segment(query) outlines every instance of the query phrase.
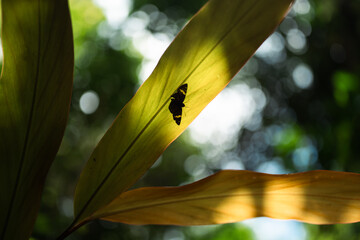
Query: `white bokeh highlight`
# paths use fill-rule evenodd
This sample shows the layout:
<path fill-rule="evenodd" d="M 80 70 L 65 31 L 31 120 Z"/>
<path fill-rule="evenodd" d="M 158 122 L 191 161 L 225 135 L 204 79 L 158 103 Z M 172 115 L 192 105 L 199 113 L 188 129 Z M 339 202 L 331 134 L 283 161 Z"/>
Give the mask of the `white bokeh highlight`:
<path fill-rule="evenodd" d="M 302 89 L 306 89 L 310 87 L 312 85 L 313 81 L 313 75 L 312 71 L 308 65 L 301 63 L 302 64 L 298 64 L 294 69 L 292 73 L 292 77 L 295 84 L 298 88 Z"/>
<path fill-rule="evenodd" d="M 102 8 L 104 14 L 105 14 L 108 24 L 114 28 L 118 28 L 123 21 L 127 18 L 132 8 L 132 0 L 94 0 L 95 4 Z"/>
<path fill-rule="evenodd" d="M 263 92 L 257 88 L 251 89 L 247 84 L 238 84 L 224 89 L 200 114 L 192 123 L 189 127 L 191 137 L 196 143 L 201 144 L 209 143 L 215 146 L 228 145 L 232 145 L 232 142 L 236 139 L 241 128 L 252 118 L 255 113 L 264 108 L 266 102 L 266 98 Z"/>
<path fill-rule="evenodd" d="M 295 53 L 304 53 L 306 49 L 307 43 L 307 41 L 304 33 L 301 31 L 297 29 L 291 29 L 287 34 L 286 38 L 288 46 L 291 51 Z"/>
<path fill-rule="evenodd" d="M 256 52 L 255 55 L 260 58 L 261 58 L 270 64 L 275 64 L 284 61 L 286 58 L 286 54 L 284 50 L 285 42 L 284 38 L 283 37 L 280 33 L 276 32 L 274 32 L 270 37 L 266 39 Z"/>
<path fill-rule="evenodd" d="M 287 220 L 281 220 L 271 219 L 263 217 L 255 218 L 246 220 L 242 222 L 245 226 L 250 227 L 253 231 L 255 235 L 255 239 L 260 240 L 303 240 L 307 239 L 307 235 L 306 230 L 303 224 L 299 222 L 295 221 Z"/>
<path fill-rule="evenodd" d="M 97 93 L 93 91 L 86 91 L 80 98 L 80 99 L 79 103 L 81 111 L 86 114 L 90 114 L 94 113 L 97 109 L 99 105 L 100 99 L 99 101 L 99 97 Z"/>
<path fill-rule="evenodd" d="M 296 0 L 294 4 L 293 9 L 296 13 L 301 15 L 308 14 L 310 12 L 311 8 L 311 6 L 308 0 Z"/>

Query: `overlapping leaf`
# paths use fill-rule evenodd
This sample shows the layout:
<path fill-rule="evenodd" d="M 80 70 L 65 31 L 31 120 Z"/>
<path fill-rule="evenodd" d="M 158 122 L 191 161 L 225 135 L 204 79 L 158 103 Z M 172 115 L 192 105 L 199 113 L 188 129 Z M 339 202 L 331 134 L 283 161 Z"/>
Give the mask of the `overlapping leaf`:
<path fill-rule="evenodd" d="M 256 217 L 264 216 L 279 219 L 294 219 L 305 222 L 317 224 L 351 223 L 360 221 L 360 210 L 359 206 L 360 200 L 360 174 L 326 171 L 315 171 L 284 175 L 273 175 L 247 171 L 225 170 L 195 183 L 179 187 L 156 187 L 142 188 L 126 192 L 121 195 L 109 205 L 97 212 L 93 217 L 113 221 L 131 224 L 160 224 L 193 225 L 216 224 L 234 222 Z"/>
<path fill-rule="evenodd" d="M 71 24 L 67 1 L 62 0 L 58 1 L 48 0 L 35 1 L 23 0 L 2 0 L 2 38 L 4 58 L 2 75 L 0 81 L 0 234 L 0 239 L 28 239 L 30 235 L 37 213 L 44 181 L 48 170 L 55 156 L 61 141 L 65 127 L 69 109 L 73 75 L 73 49 Z"/>
<path fill-rule="evenodd" d="M 224 88 L 260 45 L 274 30 L 286 14 L 293 0 L 276 0 L 272 1 L 264 0 L 211 0 L 194 17 L 177 37 L 161 58 L 156 68 L 149 78 L 140 88 L 134 97 L 121 111 L 92 154 L 83 171 L 77 186 L 75 197 L 75 225 L 87 220 L 99 209 L 105 206 L 133 184 L 153 163 L 170 143 L 176 138 L 217 94 Z M 182 122 L 179 126 L 174 122 L 168 108 L 171 95 L 184 83 L 188 83 L 188 88 L 184 103 Z"/>

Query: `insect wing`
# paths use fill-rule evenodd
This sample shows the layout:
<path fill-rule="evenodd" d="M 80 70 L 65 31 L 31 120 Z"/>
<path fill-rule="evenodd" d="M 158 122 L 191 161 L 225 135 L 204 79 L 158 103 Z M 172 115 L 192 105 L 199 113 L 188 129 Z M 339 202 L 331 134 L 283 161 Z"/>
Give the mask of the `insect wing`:
<path fill-rule="evenodd" d="M 169 111 L 173 114 L 175 114 L 177 111 L 178 105 L 176 101 L 177 100 L 172 99 L 169 106 Z"/>
<path fill-rule="evenodd" d="M 179 124 L 180 126 L 182 114 L 182 108 L 178 108 L 177 110 L 176 108 L 176 113 L 173 113 L 173 118 L 178 126 Z"/>
<path fill-rule="evenodd" d="M 184 101 L 187 91 L 188 84 L 185 84 L 179 87 L 177 92 L 178 96 L 178 101 L 180 101 L 182 103 Z"/>

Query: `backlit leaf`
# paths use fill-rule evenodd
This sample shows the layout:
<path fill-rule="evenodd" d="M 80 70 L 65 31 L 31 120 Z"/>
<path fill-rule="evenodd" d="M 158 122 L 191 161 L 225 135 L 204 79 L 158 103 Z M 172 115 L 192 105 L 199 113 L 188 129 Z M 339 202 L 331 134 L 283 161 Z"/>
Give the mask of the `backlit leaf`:
<path fill-rule="evenodd" d="M 195 183 L 179 187 L 151 187 L 132 190 L 124 193 L 109 205 L 95 213 L 93 218 L 101 218 L 106 220 L 132 224 L 158 224 L 191 225 L 215 224 L 235 222 L 251 218 L 264 216 L 277 219 L 293 219 L 309 223 L 318 224 L 350 223 L 360 221 L 360 210 L 359 206 L 360 200 L 360 174 L 329 171 L 313 171 L 301 173 L 281 175 L 273 175 L 247 171 L 225 170 Z"/>
<path fill-rule="evenodd" d="M 292 0 L 276 0 L 272 1 L 264 0 L 211 0 L 197 13 L 176 38 L 164 54 L 152 74 L 140 88 L 134 97 L 121 111 L 90 157 L 81 175 L 75 194 L 75 224 L 79 224 L 131 186 L 156 160 L 170 143 L 182 133 L 185 129 L 204 108 L 229 82 L 232 78 L 253 54 L 260 45 L 274 30 L 283 18 L 292 4 Z M 172 96 L 184 83 L 188 84 L 182 115 L 181 124 L 177 125 L 168 109 Z"/>

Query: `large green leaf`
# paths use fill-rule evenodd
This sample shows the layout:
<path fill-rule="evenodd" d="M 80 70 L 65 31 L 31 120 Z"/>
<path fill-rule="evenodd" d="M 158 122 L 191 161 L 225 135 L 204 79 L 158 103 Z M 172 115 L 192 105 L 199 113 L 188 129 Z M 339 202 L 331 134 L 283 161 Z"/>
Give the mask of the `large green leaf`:
<path fill-rule="evenodd" d="M 46 175 L 59 147 L 64 131 L 69 111 L 73 74 L 73 48 L 71 24 L 67 0 L 2 0 L 2 38 L 4 58 L 0 87 L 0 233 L 0 239 L 28 239 L 30 235 L 38 211 L 41 194 Z"/>
<path fill-rule="evenodd" d="M 360 174 L 329 171 L 313 171 L 301 173 L 281 175 L 275 175 L 246 171 L 225 170 L 195 183 L 179 187 L 153 187 L 136 189 L 122 194 L 110 204 L 96 213 L 93 217 L 107 220 L 132 224 L 158 224 L 195 225 L 214 224 L 235 222 L 251 218 L 264 216 L 279 219 L 294 219 L 310 223 L 319 224 L 351 223 L 360 221 L 360 210 L 359 206 L 360 192 Z"/>
<path fill-rule="evenodd" d="M 93 213 L 105 206 L 134 183 L 153 163 L 171 142 L 182 133 L 185 129 L 213 98 L 228 84 L 231 79 L 254 53 L 259 46 L 274 30 L 286 14 L 293 0 L 211 0 L 201 9 L 176 38 L 163 55 L 153 73 L 141 87 L 131 101 L 123 108 L 110 128 L 96 147 L 85 167 L 78 183 L 75 195 L 75 220 L 74 225 L 78 225 L 90 218 Z M 175 123 L 168 108 L 171 100 L 171 95 L 181 86 L 185 83 L 189 84 L 184 104 L 182 120 L 179 126 Z"/>

